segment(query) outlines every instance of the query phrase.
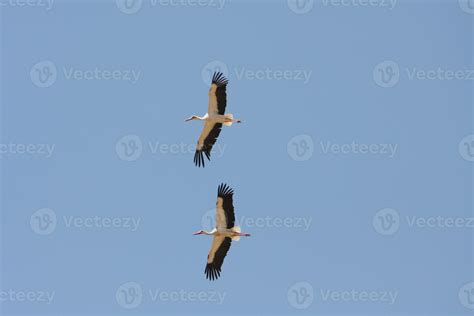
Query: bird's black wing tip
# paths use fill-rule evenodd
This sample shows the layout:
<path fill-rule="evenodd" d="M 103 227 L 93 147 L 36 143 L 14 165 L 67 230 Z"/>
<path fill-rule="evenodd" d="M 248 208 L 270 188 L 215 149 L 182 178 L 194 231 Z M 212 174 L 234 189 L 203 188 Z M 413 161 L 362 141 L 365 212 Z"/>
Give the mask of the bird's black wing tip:
<path fill-rule="evenodd" d="M 205 162 L 204 155 L 202 150 L 196 150 L 194 157 L 194 162 L 197 167 L 205 167 Z M 207 152 L 203 152 L 205 153 L 208 160 L 210 161 L 210 154 Z"/>
<path fill-rule="evenodd" d="M 216 84 L 219 87 L 224 86 L 228 84 L 228 80 L 225 75 L 221 72 L 214 72 L 214 74 L 212 80 L 212 84 Z"/>
<path fill-rule="evenodd" d="M 220 276 L 220 270 L 213 266 L 212 262 L 211 264 L 207 264 L 205 269 L 206 279 L 210 280 L 211 281 L 217 280 Z"/>
<path fill-rule="evenodd" d="M 230 196 L 234 194 L 234 190 L 228 185 L 225 183 L 221 183 L 218 188 L 218 196 L 223 197 Z"/>

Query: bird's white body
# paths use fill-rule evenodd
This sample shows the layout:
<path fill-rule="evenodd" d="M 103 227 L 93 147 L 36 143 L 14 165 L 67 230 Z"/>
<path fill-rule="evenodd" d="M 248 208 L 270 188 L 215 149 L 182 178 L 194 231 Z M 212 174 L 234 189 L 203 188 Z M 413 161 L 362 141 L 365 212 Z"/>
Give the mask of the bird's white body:
<path fill-rule="evenodd" d="M 247 237 L 251 234 L 241 233 L 240 227 L 234 225 L 235 219 L 233 200 L 233 190 L 225 184 L 221 184 L 218 189 L 218 196 L 216 204 L 216 227 L 209 232 L 201 230 L 195 233 L 194 235 L 212 235 L 213 237 L 211 248 L 208 254 L 207 263 L 205 271 L 206 276 L 210 281 L 219 278 L 224 259 L 231 245 L 232 241 L 238 241 L 243 236 Z"/>
<path fill-rule="evenodd" d="M 232 240 L 236 241 L 240 240 L 241 235 L 242 236 L 240 227 L 238 226 L 234 226 L 234 227 L 230 229 L 220 228 L 222 229 L 215 228 L 212 230 L 208 232 L 203 230 L 203 234 L 208 235 L 210 235 L 218 237 L 228 237 L 232 238 Z M 244 237 L 248 234 L 243 234 Z"/>
<path fill-rule="evenodd" d="M 209 113 L 206 113 L 203 117 L 195 116 L 195 119 L 208 122 L 213 124 L 220 123 L 226 126 L 231 126 L 235 122 L 241 122 L 238 120 L 234 120 L 233 114 L 224 114 L 224 115 L 213 113 L 209 115 Z"/>
<path fill-rule="evenodd" d="M 214 74 L 209 92 L 208 112 L 202 117 L 194 115 L 184 121 L 188 122 L 195 120 L 200 120 L 205 122 L 203 130 L 198 140 L 194 160 L 197 167 L 205 167 L 204 154 L 210 161 L 212 147 L 216 142 L 221 130 L 222 126 L 232 126 L 233 123 L 241 123 L 241 120 L 235 119 L 233 115 L 225 113 L 227 102 L 226 88 L 228 81 L 226 77 L 221 73 L 219 72 Z"/>

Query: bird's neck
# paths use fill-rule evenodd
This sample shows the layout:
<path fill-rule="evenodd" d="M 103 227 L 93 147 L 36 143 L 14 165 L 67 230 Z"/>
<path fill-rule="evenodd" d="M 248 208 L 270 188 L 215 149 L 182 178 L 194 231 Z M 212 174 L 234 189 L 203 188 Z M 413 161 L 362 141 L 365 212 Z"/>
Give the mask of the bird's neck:
<path fill-rule="evenodd" d="M 216 229 L 212 229 L 214 230 L 207 232 L 208 231 L 204 231 L 204 234 L 209 235 L 214 235 L 216 231 Z"/>

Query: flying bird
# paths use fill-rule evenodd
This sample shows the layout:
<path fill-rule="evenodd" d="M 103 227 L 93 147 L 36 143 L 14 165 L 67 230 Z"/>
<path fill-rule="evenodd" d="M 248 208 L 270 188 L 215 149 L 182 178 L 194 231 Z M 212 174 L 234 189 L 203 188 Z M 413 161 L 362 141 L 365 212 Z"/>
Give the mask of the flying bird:
<path fill-rule="evenodd" d="M 212 235 L 214 236 L 211 248 L 208 255 L 205 271 L 206 278 L 210 280 L 215 280 L 220 277 L 221 269 L 224 260 L 230 248 L 232 241 L 237 241 L 243 236 L 247 237 L 251 234 L 241 233 L 240 227 L 234 225 L 235 219 L 233 201 L 234 190 L 225 184 L 221 184 L 218 188 L 218 193 L 216 205 L 216 228 L 209 232 L 201 230 L 197 231 L 194 235 Z"/>
<path fill-rule="evenodd" d="M 229 80 L 220 72 L 215 72 L 213 76 L 211 85 L 209 92 L 208 112 L 202 117 L 194 115 L 185 120 L 185 122 L 196 120 L 205 121 L 204 127 L 198 140 L 194 160 L 195 165 L 199 167 L 205 167 L 205 163 L 204 154 L 210 161 L 211 151 L 214 144 L 215 144 L 220 133 L 223 125 L 230 126 L 234 123 L 241 123 L 241 120 L 234 119 L 233 114 L 225 114 L 227 102 L 226 88 Z"/>

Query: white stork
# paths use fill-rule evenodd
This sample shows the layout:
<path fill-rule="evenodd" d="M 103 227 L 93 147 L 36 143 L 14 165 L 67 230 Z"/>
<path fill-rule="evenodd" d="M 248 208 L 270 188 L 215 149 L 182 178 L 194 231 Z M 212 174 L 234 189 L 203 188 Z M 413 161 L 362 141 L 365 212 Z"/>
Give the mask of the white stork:
<path fill-rule="evenodd" d="M 186 122 L 196 120 L 205 121 L 204 127 L 197 143 L 197 146 L 194 158 L 194 162 L 198 167 L 205 166 L 203 153 L 204 153 L 209 161 L 210 159 L 211 151 L 221 131 L 222 125 L 230 126 L 234 123 L 241 123 L 241 120 L 234 120 L 233 115 L 231 114 L 225 114 L 225 111 L 227 103 L 226 88 L 229 80 L 220 72 L 215 72 L 213 76 L 211 85 L 209 92 L 208 112 L 202 117 L 194 115 L 184 121 Z"/>
<path fill-rule="evenodd" d="M 220 277 L 221 269 L 225 256 L 230 248 L 232 240 L 237 241 L 243 236 L 247 237 L 251 235 L 246 233 L 241 233 L 240 227 L 234 225 L 235 219 L 233 201 L 233 196 L 234 190 L 225 184 L 221 184 L 218 188 L 218 195 L 216 205 L 216 228 L 209 232 L 201 230 L 197 231 L 194 235 L 212 235 L 214 236 L 211 248 L 207 258 L 207 264 L 205 269 L 206 279 L 214 280 Z"/>

